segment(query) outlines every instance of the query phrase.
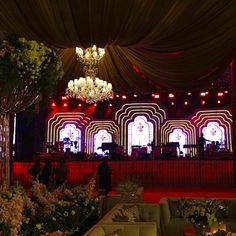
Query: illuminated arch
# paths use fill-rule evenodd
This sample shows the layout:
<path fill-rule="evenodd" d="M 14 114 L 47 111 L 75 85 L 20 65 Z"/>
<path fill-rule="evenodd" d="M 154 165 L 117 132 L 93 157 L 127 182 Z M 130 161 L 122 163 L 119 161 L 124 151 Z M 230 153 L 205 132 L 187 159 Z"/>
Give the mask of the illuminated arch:
<path fill-rule="evenodd" d="M 120 125 L 121 130 L 120 141 L 120 145 L 125 146 L 123 147 L 127 150 L 128 145 L 127 140 L 128 137 L 127 132 L 128 128 L 128 124 L 134 120 L 136 116 L 145 116 L 147 119 L 147 121 L 152 123 L 154 129 L 153 133 L 155 138 L 154 139 L 155 145 L 157 145 L 160 143 L 160 139 L 158 136 L 160 129 L 161 124 L 163 123 L 166 118 L 166 112 L 162 109 L 160 108 L 158 104 L 154 103 L 128 103 L 123 105 L 120 109 L 116 111 L 115 116 L 114 118 L 118 125 Z"/>
<path fill-rule="evenodd" d="M 186 134 L 186 144 L 196 144 L 196 129 L 194 125 L 188 120 L 168 120 L 162 125 L 161 130 L 161 143 L 164 144 L 165 144 L 170 141 L 169 140 L 170 134 L 174 132 L 175 129 L 179 129 Z M 192 150 L 192 155 L 196 155 L 197 154 L 197 150 L 195 149 Z M 190 151 L 188 148 L 186 151 L 185 149 L 185 153 L 189 153 Z"/>
<path fill-rule="evenodd" d="M 94 148 L 93 152 L 95 153 L 95 152 L 99 154 L 102 154 L 103 153 L 101 149 L 97 149 L 100 147 L 101 147 L 102 143 L 108 142 L 112 142 L 112 136 L 111 134 L 107 132 L 107 130 L 102 129 L 98 131 L 94 136 Z"/>
<path fill-rule="evenodd" d="M 113 121 L 91 121 L 87 127 L 85 129 L 85 151 L 89 154 L 90 154 L 94 152 L 94 137 L 99 131 L 100 130 L 105 130 L 110 134 L 112 135 L 112 142 L 116 142 L 119 146 L 119 140 L 120 130 L 118 125 Z"/>
<path fill-rule="evenodd" d="M 153 140 L 153 132 L 154 128 L 153 127 L 153 123 L 149 122 L 145 116 L 136 116 L 134 120 L 128 124 L 128 141 L 127 152 L 129 156 L 131 153 L 131 147 L 132 145 L 136 145 L 147 146 L 147 144 L 152 142 Z"/>
<path fill-rule="evenodd" d="M 225 137 L 225 148 L 230 151 L 232 151 L 232 131 L 231 133 L 232 128 L 232 124 L 233 120 L 232 119 L 232 115 L 229 110 L 220 109 L 218 110 L 206 110 L 196 111 L 194 115 L 190 118 L 195 125 L 197 129 L 198 133 L 198 138 L 203 131 L 203 130 L 209 123 L 210 122 L 214 122 L 224 129 Z"/>
<path fill-rule="evenodd" d="M 58 112 L 60 113 L 56 113 L 50 118 L 49 119 L 47 125 L 47 142 L 54 144 L 59 141 L 60 137 L 60 130 L 61 130 L 68 124 L 74 125 L 81 130 L 82 133 L 84 128 L 90 121 L 90 118 L 85 115 L 84 113 L 78 112 Z"/>

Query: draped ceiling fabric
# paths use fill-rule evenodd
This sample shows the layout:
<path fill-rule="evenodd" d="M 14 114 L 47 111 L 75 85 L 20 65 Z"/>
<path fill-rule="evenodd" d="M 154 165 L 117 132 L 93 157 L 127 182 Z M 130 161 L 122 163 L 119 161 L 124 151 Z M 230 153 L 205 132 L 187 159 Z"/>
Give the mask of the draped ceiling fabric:
<path fill-rule="evenodd" d="M 132 92 L 147 93 L 162 89 L 172 89 L 176 90 L 191 89 L 209 85 L 213 81 L 223 72 L 236 53 L 236 0 L 216 0 L 6 0 L 0 0 L 0 31 L 7 32 L 15 32 L 29 39 L 34 39 L 52 46 L 59 48 L 65 72 L 64 81 L 64 89 L 69 79 L 77 78 L 84 75 L 80 63 L 76 59 L 74 47 L 78 46 L 86 48 L 94 44 L 100 47 L 106 47 L 106 54 L 99 64 L 99 74 L 100 78 L 112 83 L 115 92 Z"/>

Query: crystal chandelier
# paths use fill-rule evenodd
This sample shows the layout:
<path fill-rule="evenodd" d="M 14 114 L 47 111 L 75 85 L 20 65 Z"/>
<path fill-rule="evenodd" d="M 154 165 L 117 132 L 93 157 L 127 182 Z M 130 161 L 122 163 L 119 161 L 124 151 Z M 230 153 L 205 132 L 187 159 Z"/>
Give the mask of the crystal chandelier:
<path fill-rule="evenodd" d="M 105 50 L 101 48 L 97 48 L 95 44 L 93 47 L 88 48 L 84 50 L 80 48 L 76 47 L 76 52 L 79 60 L 83 63 L 83 69 L 85 73 L 85 78 L 81 77 L 78 79 L 70 80 L 66 92 L 69 96 L 73 97 L 78 98 L 90 104 L 99 101 L 109 100 L 113 95 L 112 87 L 111 83 L 107 83 L 107 82 L 100 79 L 96 76 L 98 73 L 98 65 L 97 67 L 98 62 L 105 54 Z"/>

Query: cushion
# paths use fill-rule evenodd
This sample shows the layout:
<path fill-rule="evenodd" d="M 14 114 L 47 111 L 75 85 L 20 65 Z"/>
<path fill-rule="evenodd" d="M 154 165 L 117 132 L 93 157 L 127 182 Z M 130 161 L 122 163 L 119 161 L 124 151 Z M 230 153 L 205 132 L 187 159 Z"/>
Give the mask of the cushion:
<path fill-rule="evenodd" d="M 176 200 L 174 199 L 168 199 L 169 206 L 170 210 L 171 218 L 177 218 L 181 217 L 180 214 L 179 210 L 181 206 L 181 199 Z"/>
<path fill-rule="evenodd" d="M 137 206 L 138 205 L 123 205 L 123 207 L 116 212 L 118 213 L 115 213 L 113 218 L 112 219 L 115 223 L 115 221 L 124 222 L 135 222 L 140 221 L 139 210 Z"/>
<path fill-rule="evenodd" d="M 90 235 L 105 236 L 105 232 L 101 226 L 96 225 L 96 226 L 93 227 L 89 232 L 90 234 L 88 235 Z"/>
<path fill-rule="evenodd" d="M 117 229 L 112 232 L 108 234 L 105 234 L 105 236 L 124 236 L 124 230 L 122 229 Z"/>
<path fill-rule="evenodd" d="M 226 214 L 225 218 L 235 218 L 236 220 L 236 200 L 231 200 L 231 199 L 229 200 L 227 199 L 223 201 L 224 206 L 225 204 L 226 210 Z"/>

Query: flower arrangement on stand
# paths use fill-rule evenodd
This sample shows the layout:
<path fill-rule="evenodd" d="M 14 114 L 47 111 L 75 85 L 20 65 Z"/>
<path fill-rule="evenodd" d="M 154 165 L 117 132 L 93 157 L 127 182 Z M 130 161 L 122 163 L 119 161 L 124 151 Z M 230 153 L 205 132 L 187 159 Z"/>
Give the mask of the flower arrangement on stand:
<path fill-rule="evenodd" d="M 0 192 L 0 198 L 1 207 L 0 214 L 0 229 L 3 235 L 8 235 L 15 236 L 19 235 L 26 236 L 44 236 L 81 235 L 88 230 L 91 226 L 97 222 L 99 214 L 100 204 L 99 199 L 93 195 L 94 182 L 94 178 L 92 178 L 88 185 L 84 187 L 80 186 L 72 189 L 59 188 L 52 192 L 48 192 L 46 186 L 38 182 L 33 182 L 33 186 L 30 192 L 29 196 L 27 196 L 24 190 L 18 186 L 17 188 L 11 188 L 10 190 Z"/>
<path fill-rule="evenodd" d="M 118 184 L 117 189 L 117 193 L 121 195 L 121 202 L 130 203 L 134 203 L 138 202 L 138 201 L 140 197 L 137 192 L 139 187 L 139 184 L 136 182 L 132 180 L 126 180 Z"/>

